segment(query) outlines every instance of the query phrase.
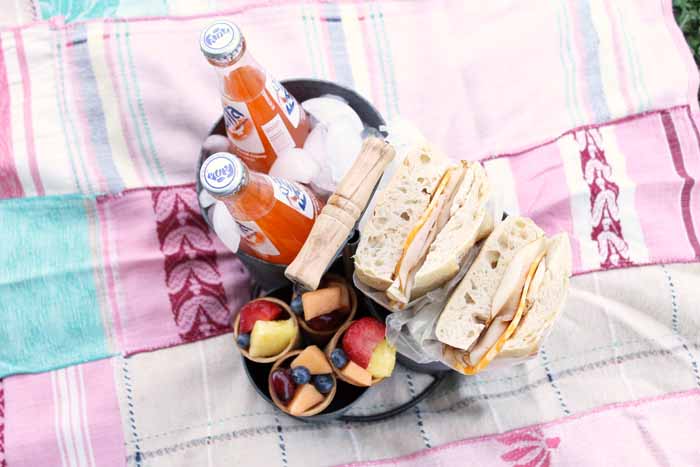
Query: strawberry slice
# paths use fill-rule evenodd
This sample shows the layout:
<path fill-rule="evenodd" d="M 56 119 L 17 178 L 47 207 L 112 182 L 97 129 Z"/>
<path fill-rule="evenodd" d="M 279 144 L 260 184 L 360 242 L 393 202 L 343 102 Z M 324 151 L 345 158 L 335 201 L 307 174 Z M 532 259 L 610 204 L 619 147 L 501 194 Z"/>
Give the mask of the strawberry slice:
<path fill-rule="evenodd" d="M 385 333 L 386 329 L 384 323 L 372 317 L 364 317 L 354 322 L 345 332 L 342 339 L 342 347 L 349 358 L 361 367 L 366 369 L 369 365 L 372 354 L 377 345 L 385 338 Z"/>
<path fill-rule="evenodd" d="M 282 308 L 278 305 L 272 302 L 264 300 L 259 300 L 257 301 L 249 302 L 240 309 L 240 317 L 238 330 L 239 334 L 245 334 L 251 332 L 256 321 L 260 320 L 265 321 L 271 321 L 275 320 L 281 316 L 283 312 Z"/>

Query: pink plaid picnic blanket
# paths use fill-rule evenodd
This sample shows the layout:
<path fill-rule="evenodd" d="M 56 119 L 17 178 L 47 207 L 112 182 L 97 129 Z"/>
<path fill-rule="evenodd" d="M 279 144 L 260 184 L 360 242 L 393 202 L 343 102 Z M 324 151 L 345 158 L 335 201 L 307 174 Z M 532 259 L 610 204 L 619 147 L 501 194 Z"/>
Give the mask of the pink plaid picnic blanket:
<path fill-rule="evenodd" d="M 488 2 L 240 2 L 230 10 L 212 11 L 200 0 L 161 11 L 149 3 L 68 1 L 18 2 L 0 17 L 0 272 L 0 466 L 197 465 L 326 465 L 357 462 L 382 465 L 691 465 L 699 459 L 691 437 L 698 428 L 700 321 L 697 314 L 700 249 L 700 136 L 698 132 L 698 72 L 673 17 L 670 0 Z M 230 314 L 249 298 L 249 277 L 239 260 L 222 246 L 200 217 L 192 184 L 198 148 L 220 111 L 214 79 L 198 48 L 199 31 L 218 16 L 240 23 L 256 57 L 280 78 L 307 77 L 327 79 L 352 87 L 372 101 L 389 120 L 399 115 L 414 121 L 435 144 L 454 157 L 482 160 L 509 213 L 530 216 L 549 233 L 567 231 L 572 240 L 575 276 L 566 310 L 537 359 L 526 364 L 471 378 L 452 377 L 443 392 L 394 419 L 375 424 L 295 422 L 276 413 L 249 388 L 228 329 Z M 353 411 L 369 414 L 415 395 L 430 379 L 401 369 Z M 152 16 L 120 19 L 134 11 Z"/>

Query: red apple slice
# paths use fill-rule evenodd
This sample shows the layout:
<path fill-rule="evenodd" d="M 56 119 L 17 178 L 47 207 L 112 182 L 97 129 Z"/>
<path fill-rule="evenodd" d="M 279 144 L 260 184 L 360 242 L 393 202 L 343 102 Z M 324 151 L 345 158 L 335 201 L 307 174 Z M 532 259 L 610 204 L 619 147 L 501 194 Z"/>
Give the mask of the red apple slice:
<path fill-rule="evenodd" d="M 256 300 L 258 301 L 249 302 L 240 309 L 240 316 L 238 332 L 240 334 L 250 333 L 252 330 L 256 321 L 260 320 L 265 321 L 271 321 L 275 320 L 281 316 L 283 312 L 282 308 L 275 303 L 264 300 Z"/>
<path fill-rule="evenodd" d="M 352 323 L 345 332 L 342 339 L 342 347 L 350 359 L 365 369 L 368 367 L 372 354 L 376 346 L 384 339 L 386 329 L 384 323 L 374 318 L 368 317 L 364 317 Z"/>

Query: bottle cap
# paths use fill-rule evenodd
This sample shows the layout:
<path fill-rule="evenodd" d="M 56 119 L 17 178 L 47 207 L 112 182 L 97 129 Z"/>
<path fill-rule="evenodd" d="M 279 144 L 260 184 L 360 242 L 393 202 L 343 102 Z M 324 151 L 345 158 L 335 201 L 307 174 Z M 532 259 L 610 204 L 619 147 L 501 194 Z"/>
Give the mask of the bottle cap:
<path fill-rule="evenodd" d="M 207 158 L 200 169 L 200 180 L 203 188 L 215 195 L 229 195 L 238 192 L 245 183 L 247 179 L 247 170 L 240 159 L 233 155 L 226 152 L 218 152 Z"/>
<path fill-rule="evenodd" d="M 227 62 L 235 58 L 242 50 L 244 43 L 243 37 L 238 26 L 231 22 L 223 20 L 219 20 L 205 28 L 200 37 L 200 47 L 202 52 L 208 59 L 220 62 Z"/>

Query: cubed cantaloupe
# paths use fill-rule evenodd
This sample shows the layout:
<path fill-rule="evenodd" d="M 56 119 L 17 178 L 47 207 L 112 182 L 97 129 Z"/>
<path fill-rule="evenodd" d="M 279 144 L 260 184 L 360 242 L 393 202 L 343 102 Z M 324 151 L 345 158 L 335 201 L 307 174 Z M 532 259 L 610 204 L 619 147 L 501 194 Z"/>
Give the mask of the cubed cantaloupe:
<path fill-rule="evenodd" d="M 306 367 L 312 375 L 325 374 L 331 373 L 332 369 L 326 357 L 320 348 L 314 345 L 312 345 L 303 350 L 291 363 L 291 368 L 302 366 Z"/>
<path fill-rule="evenodd" d="M 350 360 L 345 367 L 340 370 L 340 373 L 346 378 L 355 384 L 359 386 L 370 386 L 371 384 L 372 377 L 371 373 Z"/>
<path fill-rule="evenodd" d="M 302 385 L 297 388 L 295 393 L 288 405 L 287 408 L 290 414 L 298 416 L 320 403 L 324 400 L 324 397 L 312 384 L 308 383 Z"/>
<path fill-rule="evenodd" d="M 334 285 L 333 286 L 303 293 L 302 296 L 302 301 L 304 313 L 304 319 L 308 321 L 319 316 L 341 309 L 348 308 L 349 304 L 348 293 L 344 286 Z"/>

